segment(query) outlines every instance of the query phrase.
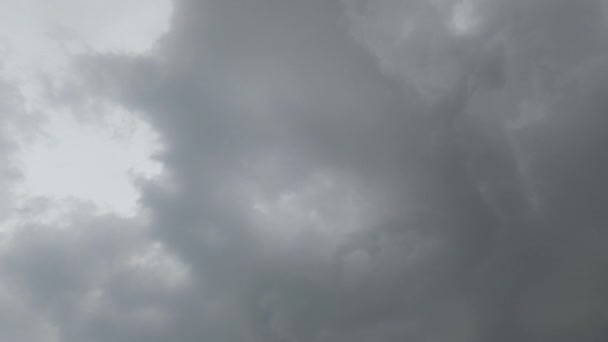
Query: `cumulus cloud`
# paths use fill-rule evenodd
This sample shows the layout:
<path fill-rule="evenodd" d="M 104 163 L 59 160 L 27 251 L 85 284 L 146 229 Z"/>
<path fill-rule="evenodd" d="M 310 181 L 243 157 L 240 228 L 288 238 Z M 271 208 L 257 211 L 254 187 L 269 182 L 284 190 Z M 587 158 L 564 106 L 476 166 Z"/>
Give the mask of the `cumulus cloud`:
<path fill-rule="evenodd" d="M 63 224 L 25 223 L 7 242 L 1 265 L 7 280 L 0 289 L 14 294 L 24 318 L 6 331 L 31 323 L 44 341 L 129 341 L 539 341 L 594 341 L 606 338 L 605 249 L 607 219 L 603 204 L 608 192 L 604 179 L 608 166 L 604 156 L 608 82 L 607 3 L 601 0 L 429 0 L 291 1 L 269 0 L 175 0 L 172 27 L 149 55 L 87 54 L 76 59 L 79 80 L 61 101 L 76 102 L 89 98 L 112 101 L 138 112 L 159 132 L 165 147 L 157 158 L 164 168 L 162 177 L 140 181 L 142 216 L 128 219 L 75 210 Z"/>

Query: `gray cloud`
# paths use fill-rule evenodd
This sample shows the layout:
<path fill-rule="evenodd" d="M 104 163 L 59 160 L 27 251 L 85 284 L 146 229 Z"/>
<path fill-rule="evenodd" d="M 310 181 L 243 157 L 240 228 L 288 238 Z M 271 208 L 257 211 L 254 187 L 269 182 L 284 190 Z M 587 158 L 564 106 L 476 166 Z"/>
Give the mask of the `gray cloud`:
<path fill-rule="evenodd" d="M 189 285 L 187 269 L 144 232 L 140 222 L 108 215 L 104 216 L 93 214 L 86 204 L 72 203 L 68 219 L 50 223 L 25 222 L 15 226 L 12 233 L 4 241 L 0 266 L 3 304 L 3 330 L 0 336 L 4 339 L 25 339 L 31 341 L 117 341 L 140 340 L 163 341 L 175 333 L 172 308 L 179 307 L 181 292 L 187 293 Z M 47 200 L 39 199 L 23 209 L 31 216 L 40 215 L 58 205 Z"/>
<path fill-rule="evenodd" d="M 606 1 L 535 1 L 527 0 L 413 1 L 367 0 L 353 2 L 254 0 L 175 1 L 173 27 L 150 56 L 94 55 L 77 60 L 84 82 L 78 96 L 106 97 L 137 110 L 161 133 L 166 149 L 158 157 L 166 169 L 163 179 L 141 182 L 142 204 L 150 214 L 151 223 L 130 234 L 129 223 L 111 217 L 75 219 L 71 228 L 58 234 L 27 228 L 11 242 L 3 264 L 35 313 L 50 317 L 63 341 L 211 340 L 216 341 L 594 341 L 606 338 L 605 240 L 603 200 L 608 193 L 603 177 L 608 167 L 603 156 L 607 82 Z M 157 242 L 188 271 L 186 286 L 162 285 L 172 276 L 132 272 L 125 260 L 135 251 Z M 83 315 L 86 305 L 93 305 L 93 314 Z M 58 101 L 77 101 L 60 95 Z"/>
<path fill-rule="evenodd" d="M 10 131 L 16 128 L 19 116 L 22 112 L 22 100 L 17 90 L 4 80 L 0 80 L 0 158 L 1 162 L 0 171 L 0 223 L 9 214 L 10 204 L 10 196 L 9 192 L 14 181 L 19 178 L 19 173 L 16 168 L 11 157 L 17 147 L 15 142 L 12 138 Z"/>

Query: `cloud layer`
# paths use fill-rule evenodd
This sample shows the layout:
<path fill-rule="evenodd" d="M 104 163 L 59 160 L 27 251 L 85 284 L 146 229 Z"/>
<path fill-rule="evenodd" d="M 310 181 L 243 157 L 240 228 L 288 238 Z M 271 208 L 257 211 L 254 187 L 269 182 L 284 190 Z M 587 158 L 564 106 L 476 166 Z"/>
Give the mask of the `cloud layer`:
<path fill-rule="evenodd" d="M 431 341 L 597 341 L 605 339 L 607 321 L 605 200 L 608 194 L 605 132 L 608 84 L 608 3 L 601 0 L 411 0 L 311 1 L 281 0 L 175 0 L 172 27 L 153 51 L 146 55 L 86 54 L 74 59 L 78 80 L 61 94 L 78 94 L 78 98 L 61 97 L 60 101 L 77 103 L 85 98 L 111 101 L 142 114 L 161 136 L 165 147 L 157 158 L 165 170 L 161 178 L 139 181 L 142 213 L 134 219 L 96 215 L 79 203 L 63 223 L 24 222 L 3 242 L 0 314 L 17 306 L 19 318 L 1 319 L 3 339 L 41 341 Z M 30 218 L 55 203 L 31 203 Z"/>

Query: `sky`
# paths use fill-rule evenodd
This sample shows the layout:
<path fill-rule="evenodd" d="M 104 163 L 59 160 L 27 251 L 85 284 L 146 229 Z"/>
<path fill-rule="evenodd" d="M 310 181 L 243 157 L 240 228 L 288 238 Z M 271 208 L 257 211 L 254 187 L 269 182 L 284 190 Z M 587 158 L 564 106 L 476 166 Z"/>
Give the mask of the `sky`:
<path fill-rule="evenodd" d="M 0 341 L 63 342 L 215 341 L 220 342 L 410 342 L 605 341 L 608 337 L 608 239 L 606 127 L 608 119 L 608 0 L 197 0 L 0 0 Z"/>

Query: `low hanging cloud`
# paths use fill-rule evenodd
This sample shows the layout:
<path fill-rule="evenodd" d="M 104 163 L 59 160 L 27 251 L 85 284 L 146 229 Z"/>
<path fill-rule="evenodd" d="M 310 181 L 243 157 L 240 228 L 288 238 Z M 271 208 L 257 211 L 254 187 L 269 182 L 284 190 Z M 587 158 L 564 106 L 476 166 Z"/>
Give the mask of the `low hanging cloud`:
<path fill-rule="evenodd" d="M 147 55 L 87 54 L 74 59 L 79 82 L 60 94 L 78 94 L 79 98 L 55 97 L 55 101 L 80 103 L 84 98 L 111 101 L 139 113 L 160 135 L 165 148 L 156 158 L 163 166 L 162 177 L 139 181 L 141 214 L 128 219 L 76 209 L 62 226 L 27 223 L 8 239 L 2 256 L 3 292 L 20 294 L 0 296 L 0 308 L 19 303 L 20 320 L 8 321 L 7 338 L 40 341 L 496 341 L 597 341 L 606 338 L 608 296 L 605 291 L 607 259 L 604 200 L 608 195 L 605 122 L 608 86 L 608 3 L 602 0 L 422 0 L 300 1 L 268 0 L 175 0 L 171 29 Z M 21 338 L 17 331 L 40 332 L 38 336 Z"/>

